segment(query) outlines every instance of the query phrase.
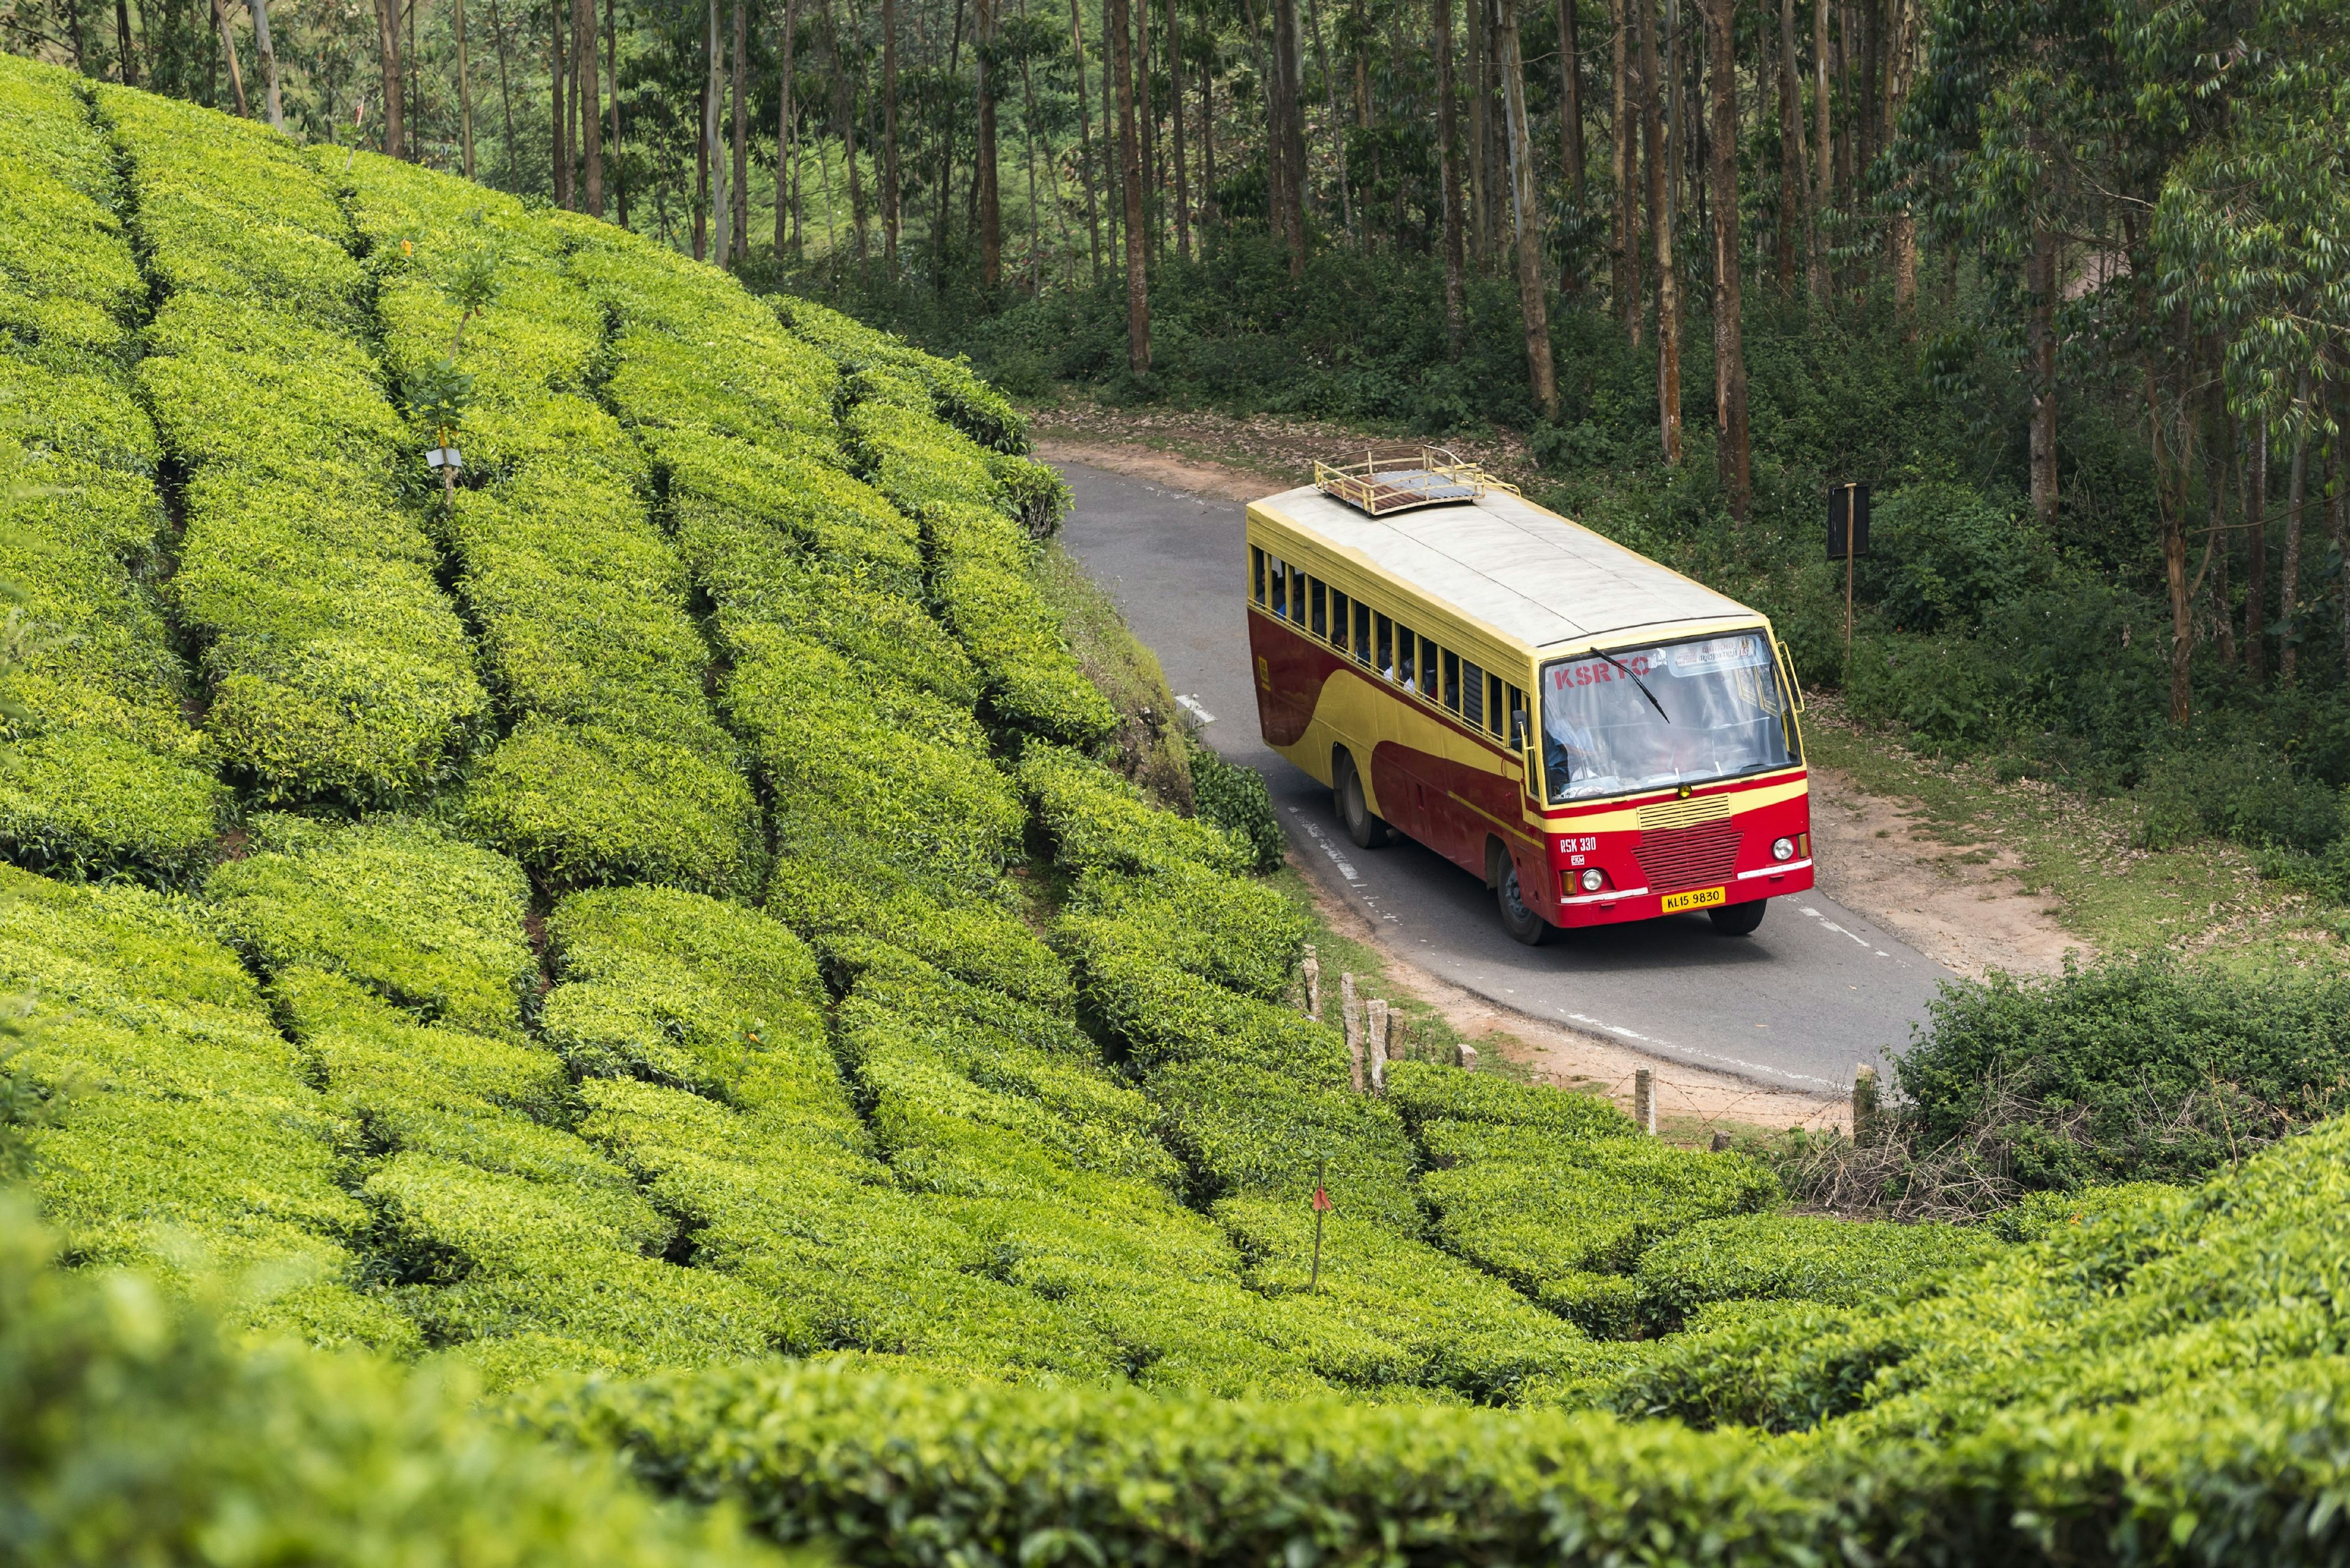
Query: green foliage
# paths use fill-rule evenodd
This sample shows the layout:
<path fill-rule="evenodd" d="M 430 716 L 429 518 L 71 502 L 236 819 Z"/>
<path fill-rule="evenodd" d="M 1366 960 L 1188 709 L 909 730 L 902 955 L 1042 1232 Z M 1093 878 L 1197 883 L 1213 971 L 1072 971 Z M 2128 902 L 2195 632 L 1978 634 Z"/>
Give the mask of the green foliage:
<path fill-rule="evenodd" d="M 1735 1300 L 1791 1299 L 1851 1306 L 1900 1299 L 1934 1286 L 1940 1271 L 1967 1268 L 1997 1251 L 1998 1240 L 1981 1230 L 1938 1224 L 1856 1223 L 1808 1215 L 1746 1214 L 1697 1222 L 1648 1249 L 1633 1273 L 1648 1323 L 1668 1333 L 1708 1303 Z"/>
<path fill-rule="evenodd" d="M 775 1561 L 723 1519 L 658 1506 L 595 1458 L 562 1454 L 487 1421 L 473 1410 L 477 1387 L 447 1368 L 402 1375 L 364 1357 L 319 1355 L 284 1344 L 242 1345 L 236 1317 L 171 1302 L 138 1275 L 91 1276 L 54 1267 L 50 1241 L 12 1194 L 0 1215 L 0 1422 L 13 1436 L 0 1546 L 11 1561 L 41 1567 L 103 1562 L 251 1561 L 269 1555 L 323 1564 L 365 1564 L 390 1559 L 576 1564 L 579 1568 L 716 1568 Z"/>
<path fill-rule="evenodd" d="M 1447 1122 L 1525 1128 L 1569 1138 L 1628 1137 L 1639 1131 L 1635 1123 L 1608 1099 L 1520 1082 L 1491 1073 L 1468 1073 L 1430 1063 L 1407 1060 L 1390 1063 L 1387 1075 L 1387 1098 L 1416 1133 Z"/>
<path fill-rule="evenodd" d="M 230 938 L 268 971 L 303 963 L 339 973 L 425 1020 L 488 1033 L 518 1033 L 525 996 L 534 992 L 538 965 L 522 927 L 530 892 L 519 868 L 504 857 L 457 842 L 429 824 L 389 817 L 339 829 L 297 818 L 264 815 L 251 823 L 255 852 L 213 869 L 204 889 Z"/>
<path fill-rule="evenodd" d="M 449 780 L 459 759 L 485 742 L 489 714 L 462 626 L 432 577 L 436 558 L 394 477 L 405 455 L 402 431 L 363 337 L 365 278 L 345 246 L 350 232 L 328 188 L 282 139 L 256 126 L 221 131 L 196 110 L 113 89 L 99 98 L 129 169 L 134 229 L 151 274 L 166 297 L 148 332 L 138 376 L 169 456 L 186 468 L 185 531 L 171 597 L 204 645 L 208 736 L 226 768 L 250 781 L 265 804 L 327 797 L 365 805 L 411 799 Z"/>
<path fill-rule="evenodd" d="M 47 1104 L 46 1124 L 27 1130 L 45 1216 L 79 1262 L 140 1267 L 183 1288 L 206 1269 L 252 1276 L 255 1288 L 225 1307 L 235 1320 L 327 1345 L 368 1344 L 397 1351 L 416 1346 L 414 1326 L 358 1287 L 363 1272 L 357 1251 L 370 1217 L 342 1186 L 335 1145 L 339 1128 L 299 1052 L 280 1033 L 238 960 L 182 908 L 135 888 L 71 888 L 9 868 L 0 875 L 0 992 L 38 996 L 26 1045 L 9 1061 L 10 1078 Z"/>
<path fill-rule="evenodd" d="M 1895 1064 L 1905 1098 L 1902 1125 L 1921 1148 L 1987 1135 L 2000 1148 L 2006 1176 L 2022 1188 L 2069 1190 L 2105 1181 L 2197 1179 L 2339 1111 L 2350 1041 L 2350 991 L 2343 981 L 2244 977 L 2159 956 L 2113 959 L 2048 979 L 1992 978 L 1947 985 L 1918 1040 Z"/>
<path fill-rule="evenodd" d="M 1151 806 L 1133 785 L 1100 765 L 1059 747 L 1031 745 L 1024 753 L 1017 776 L 1036 816 L 1053 840 L 1055 858 L 1062 866 L 1079 872 L 1151 872 L 1198 867 L 1232 874 L 1250 864 L 1251 851 L 1229 834 L 1207 824 L 1185 819 Z"/>
<path fill-rule="evenodd" d="M 774 301 L 778 315 L 795 335 L 818 348 L 848 374 L 875 364 L 910 374 L 931 391 L 938 415 L 977 443 L 1002 453 L 1019 454 L 1028 451 L 1027 420 L 1006 397 L 972 372 L 967 359 L 942 359 L 913 348 L 899 338 L 868 327 L 847 316 L 803 298 L 777 296 Z"/>
<path fill-rule="evenodd" d="M 1285 858 L 1286 842 L 1263 776 L 1253 768 L 1228 763 L 1211 749 L 1193 738 L 1186 747 L 1198 815 L 1245 843 L 1250 847 L 1250 869 L 1263 875 L 1279 869 Z"/>
<path fill-rule="evenodd" d="M 1702 1220 L 1767 1210 L 1781 1196 L 1770 1172 L 1737 1155 L 1680 1150 L 1642 1137 L 1562 1135 L 1521 1125 L 1424 1119 L 1415 1132 L 1432 1169 L 1421 1179 L 1420 1194 L 1434 1214 L 1434 1233 L 1451 1249 L 1510 1281 L 1536 1300 L 1603 1335 L 1629 1330 L 1639 1293 L 1628 1277 L 1649 1247 Z"/>

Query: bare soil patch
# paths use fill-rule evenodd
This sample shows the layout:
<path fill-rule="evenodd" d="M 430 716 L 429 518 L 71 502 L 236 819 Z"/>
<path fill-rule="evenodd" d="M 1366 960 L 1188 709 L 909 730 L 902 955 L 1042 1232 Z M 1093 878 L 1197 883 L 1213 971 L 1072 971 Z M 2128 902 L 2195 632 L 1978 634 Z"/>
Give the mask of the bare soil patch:
<path fill-rule="evenodd" d="M 1962 975 L 1978 979 L 1992 968 L 2016 973 L 2059 973 L 2067 952 L 2091 957 L 2086 940 L 2064 928 L 2047 909 L 2048 897 L 2022 884 L 2022 858 L 2008 845 L 1953 843 L 1921 827 L 1918 804 L 1865 793 L 1848 774 L 1816 764 L 1811 771 L 1814 851 L 1818 884 L 1826 894 L 1883 923 L 1923 953 Z"/>
<path fill-rule="evenodd" d="M 1339 423 L 1264 415 L 1235 418 L 1204 410 L 1125 410 L 1084 401 L 1035 410 L 1031 418 L 1037 456 L 1046 461 L 1078 462 L 1222 499 L 1250 500 L 1307 482 L 1316 460 L 1327 462 L 1358 460 L 1367 443 L 1363 432 Z M 1504 432 L 1480 438 L 1445 438 L 1446 449 L 1513 483 L 1535 469 L 1522 441 Z"/>

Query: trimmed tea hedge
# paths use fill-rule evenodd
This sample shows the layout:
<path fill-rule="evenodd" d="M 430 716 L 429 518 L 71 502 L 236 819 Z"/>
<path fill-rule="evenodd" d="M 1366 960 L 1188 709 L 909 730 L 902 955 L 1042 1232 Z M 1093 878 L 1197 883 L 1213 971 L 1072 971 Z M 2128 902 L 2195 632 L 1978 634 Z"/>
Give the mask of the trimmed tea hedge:
<path fill-rule="evenodd" d="M 897 337 L 870 328 L 837 311 L 807 300 L 778 296 L 772 301 L 778 315 L 794 334 L 827 354 L 843 371 L 852 373 L 873 364 L 905 372 L 921 383 L 933 398 L 936 414 L 979 444 L 1000 453 L 1024 454 L 1029 450 L 1027 420 L 1009 400 L 972 372 L 965 358 L 945 360 L 912 348 Z"/>
<path fill-rule="evenodd" d="M 120 195 L 103 136 L 87 121 L 72 74 L 9 56 L 0 59 L 0 579 L 16 587 L 33 639 L 11 679 L 8 695 L 26 713 L 10 726 L 11 766 L 0 772 L 0 851 L 21 864 L 85 877 L 124 872 L 163 884 L 183 880 L 207 860 L 224 800 L 203 739 L 184 717 L 195 681 L 175 652 L 151 583 L 162 562 L 167 519 L 152 486 L 161 452 L 152 423 L 133 400 L 127 354 L 145 289 L 114 208 Z"/>
<path fill-rule="evenodd" d="M 27 1129 L 44 1214 L 73 1257 L 86 1264 L 139 1266 L 183 1288 L 207 1269 L 275 1275 L 277 1288 L 234 1303 L 239 1319 L 324 1344 L 362 1343 L 399 1352 L 417 1347 L 416 1331 L 405 1317 L 358 1287 L 364 1272 L 357 1253 L 370 1216 L 342 1187 L 336 1145 L 344 1132 L 329 1103 L 312 1087 L 306 1057 L 279 1033 L 247 972 L 183 906 L 130 888 L 75 888 L 0 867 L 0 993 L 33 998 L 29 1038 L 5 1065 L 10 1076 L 47 1101 L 53 1124 Z"/>
<path fill-rule="evenodd" d="M 725 1521 L 657 1505 L 600 1459 L 565 1456 L 474 1414 L 473 1386 L 443 1369 L 403 1376 L 369 1359 L 243 1344 L 239 1323 L 163 1299 L 139 1276 L 90 1277 L 53 1267 L 50 1242 L 14 1194 L 0 1199 L 0 1429 L 9 1433 L 9 1462 L 0 1483 L 0 1556 L 38 1568 L 88 1563 L 298 1561 L 328 1568 L 399 1562 L 462 1562 L 593 1568 L 726 1568 L 776 1561 Z"/>
<path fill-rule="evenodd" d="M 204 647 L 201 663 L 211 701 L 203 727 L 221 761 L 265 803 L 329 797 L 366 806 L 415 797 L 450 780 L 459 761 L 487 740 L 489 711 L 462 625 L 432 577 L 436 556 L 396 478 L 407 455 L 403 431 L 365 341 L 367 280 L 343 246 L 350 232 L 326 182 L 275 132 L 142 94 L 101 87 L 97 101 L 129 169 L 132 229 L 161 300 L 136 373 L 168 455 L 185 469 L 184 533 L 171 598 Z"/>
<path fill-rule="evenodd" d="M 1895 1300 L 1935 1285 L 1941 1272 L 1977 1263 L 1999 1249 L 2001 1242 L 1985 1230 L 1935 1224 L 1852 1223 L 1821 1216 L 1749 1214 L 1700 1221 L 1648 1248 L 1634 1270 L 1635 1282 L 1651 1328 L 1668 1333 L 1706 1303 L 1745 1299 L 1796 1299 L 1846 1306 Z"/>
<path fill-rule="evenodd" d="M 455 434 L 468 453 L 470 482 L 435 518 L 460 571 L 458 590 L 482 635 L 485 668 L 514 729 L 474 774 L 460 809 L 471 831 L 515 856 L 550 889 L 650 880 L 714 893 L 748 893 L 757 886 L 764 849 L 755 805 L 733 744 L 712 714 L 702 687 L 710 652 L 687 613 L 688 581 L 674 552 L 649 514 L 652 479 L 633 440 L 594 398 L 593 374 L 606 354 L 604 314 L 593 295 L 559 274 L 564 235 L 510 200 L 452 185 L 410 165 L 363 157 L 351 169 L 352 211 L 378 284 L 387 360 L 407 385 L 451 355 L 473 383 Z M 493 293 L 470 321 L 460 279 L 485 272 Z M 421 447 L 438 433 L 417 428 L 411 438 Z"/>

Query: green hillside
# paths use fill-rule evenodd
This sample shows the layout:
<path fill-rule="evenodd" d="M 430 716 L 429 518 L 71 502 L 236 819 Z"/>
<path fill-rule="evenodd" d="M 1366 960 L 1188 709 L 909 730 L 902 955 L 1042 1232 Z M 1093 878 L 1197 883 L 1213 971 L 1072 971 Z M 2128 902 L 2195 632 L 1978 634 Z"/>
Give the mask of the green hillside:
<path fill-rule="evenodd" d="M 0 992 L 28 999 L 8 1073 L 7 1131 L 40 1217 L 0 1216 L 0 1431 L 34 1434 L 0 1469 L 0 1538 L 27 1560 L 440 1560 L 728 1561 L 810 1539 L 872 1563 L 2057 1560 L 2331 1560 L 2343 1551 L 2343 1129 L 2329 1123 L 2199 1189 L 2128 1189 L 2010 1212 L 1998 1233 L 1789 1216 L 1762 1166 L 1657 1144 L 1602 1102 L 1414 1062 L 1357 1094 L 1342 1037 L 1291 998 L 1305 929 L 1236 833 L 1163 809 L 1100 760 L 1118 717 L 1075 663 L 1031 569 L 1066 501 L 1007 401 L 967 372 L 809 305 L 755 301 L 729 278 L 615 229 L 393 161 L 295 146 L 255 125 L 0 57 L 0 575 L 25 593 L 13 757 L 0 788 Z M 644 1503 L 603 1449 L 654 1490 L 737 1507 L 692 1521 Z M 422 461 L 445 433 L 465 462 L 447 495 Z M 1319 1174 L 1336 1199 L 1316 1271 L 1309 1197 Z"/>

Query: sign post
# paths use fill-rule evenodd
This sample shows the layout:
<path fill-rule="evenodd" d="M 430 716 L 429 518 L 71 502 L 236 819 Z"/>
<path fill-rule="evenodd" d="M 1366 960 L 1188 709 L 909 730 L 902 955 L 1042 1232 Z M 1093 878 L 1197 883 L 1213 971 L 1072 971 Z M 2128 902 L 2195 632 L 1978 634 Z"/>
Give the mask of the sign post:
<path fill-rule="evenodd" d="M 1326 1187 L 1326 1160 L 1318 1162 L 1315 1185 L 1311 1201 L 1315 1218 L 1315 1232 L 1312 1265 L 1308 1293 L 1318 1293 L 1318 1277 L 1326 1217 L 1333 1206 Z"/>
<path fill-rule="evenodd" d="M 1845 564 L 1845 659 L 1848 666 L 1853 630 L 1854 560 L 1869 553 L 1869 484 L 1856 482 L 1831 485 L 1827 494 L 1827 550 L 1830 562 L 1840 560 Z"/>

